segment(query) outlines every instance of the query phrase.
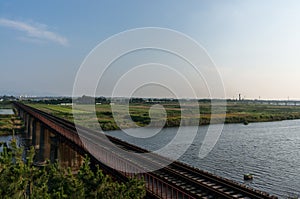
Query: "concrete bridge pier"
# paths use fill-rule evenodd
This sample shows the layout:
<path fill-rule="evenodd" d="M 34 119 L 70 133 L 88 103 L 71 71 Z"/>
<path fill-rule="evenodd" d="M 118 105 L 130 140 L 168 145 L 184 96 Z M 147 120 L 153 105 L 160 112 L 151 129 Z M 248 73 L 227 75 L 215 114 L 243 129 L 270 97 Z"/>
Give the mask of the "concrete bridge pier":
<path fill-rule="evenodd" d="M 30 123 L 31 117 L 28 113 L 25 124 L 25 132 L 27 135 L 30 134 Z"/>
<path fill-rule="evenodd" d="M 59 137 L 54 134 L 55 133 L 50 133 L 49 137 L 50 143 L 50 159 L 49 159 L 51 163 L 55 163 L 58 159 L 58 153 L 59 141 Z"/>
<path fill-rule="evenodd" d="M 22 109 L 18 109 L 18 114 L 21 119 L 24 119 L 24 111 Z"/>
<path fill-rule="evenodd" d="M 19 110 L 19 114 L 20 118 L 24 120 L 25 118 L 26 112 L 22 111 L 24 110 Z"/>
<path fill-rule="evenodd" d="M 68 146 L 67 147 L 65 143 L 61 142 L 60 145 L 58 152 L 58 159 L 60 163 L 60 165 L 64 168 L 69 167 L 67 166 L 71 166 L 69 164 L 70 152 L 70 148 Z"/>
<path fill-rule="evenodd" d="M 22 121 L 24 121 L 24 125 L 26 125 L 28 115 L 25 111 L 24 116 L 24 117 Z"/>
<path fill-rule="evenodd" d="M 40 139 L 40 149 L 39 154 L 41 162 L 42 161 L 50 160 L 50 146 L 51 148 L 50 139 L 50 133 L 48 129 L 46 127 L 41 134 Z"/>
<path fill-rule="evenodd" d="M 31 140 L 31 145 L 35 147 L 36 137 L 36 125 L 37 123 L 34 119 L 32 123 L 31 134 L 31 138 L 32 142 Z"/>
<path fill-rule="evenodd" d="M 50 133 L 48 129 L 46 128 L 41 124 L 40 127 L 39 147 L 39 149 L 37 155 L 37 162 L 40 164 L 45 164 L 46 162 L 46 160 L 50 160 L 50 150 L 51 146 L 50 141 Z"/>
<path fill-rule="evenodd" d="M 25 117 L 23 121 L 24 121 L 25 130 L 25 134 L 26 133 L 28 129 L 27 130 L 28 122 L 29 114 L 27 113 L 25 113 Z"/>
<path fill-rule="evenodd" d="M 40 131 L 44 131 L 44 129 L 42 125 L 39 121 L 36 121 L 35 124 L 35 131 L 33 131 L 32 142 L 32 144 L 37 151 L 40 147 L 40 137 L 42 132 Z"/>
<path fill-rule="evenodd" d="M 35 119 L 31 117 L 30 116 L 29 124 L 29 128 L 27 136 L 28 139 L 32 139 L 33 137 L 33 136 L 35 129 Z"/>
<path fill-rule="evenodd" d="M 67 143 L 62 141 L 61 143 L 60 141 L 58 152 L 58 160 L 60 164 L 61 167 L 64 168 L 70 167 L 72 170 L 72 172 L 77 172 L 82 164 L 83 162 L 83 157 L 74 149 Z"/>

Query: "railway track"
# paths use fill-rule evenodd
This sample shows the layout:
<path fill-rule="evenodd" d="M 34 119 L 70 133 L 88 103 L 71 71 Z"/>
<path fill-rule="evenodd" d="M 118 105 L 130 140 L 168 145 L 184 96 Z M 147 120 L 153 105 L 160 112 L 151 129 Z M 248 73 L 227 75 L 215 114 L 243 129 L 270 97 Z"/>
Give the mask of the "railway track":
<path fill-rule="evenodd" d="M 261 191 L 255 190 L 246 186 L 221 177 L 212 174 L 177 161 L 173 161 L 172 163 L 158 170 L 152 172 L 153 175 L 168 182 L 168 184 L 176 187 L 182 191 L 188 192 L 192 198 L 248 198 L 261 199 L 278 198 Z M 17 103 L 16 105 L 21 107 L 24 109 L 29 109 L 39 114 L 66 129 L 78 135 L 77 131 L 80 131 L 80 137 L 98 146 L 101 142 L 101 146 L 112 152 L 117 154 L 131 163 L 143 168 L 155 168 L 169 163 L 171 160 L 156 154 L 150 153 L 146 150 L 113 137 L 105 135 L 82 126 L 76 126 L 71 122 L 25 105 Z M 115 151 L 110 149 L 111 145 L 111 142 L 124 150 L 134 152 L 140 155 L 131 155 L 122 154 L 122 150 Z M 166 186 L 163 191 L 166 192 L 170 191 Z M 110 142 L 106 139 L 102 139 L 106 136 L 110 141 Z M 157 182 L 154 186 L 160 186 Z M 145 155 L 141 155 L 140 154 L 148 153 Z"/>

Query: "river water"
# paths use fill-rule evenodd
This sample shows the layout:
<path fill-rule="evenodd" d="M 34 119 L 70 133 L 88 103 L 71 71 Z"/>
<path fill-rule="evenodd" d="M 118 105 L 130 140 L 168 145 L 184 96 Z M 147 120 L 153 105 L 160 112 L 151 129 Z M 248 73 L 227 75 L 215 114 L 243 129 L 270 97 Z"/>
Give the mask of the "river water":
<path fill-rule="evenodd" d="M 26 137 L 21 134 L 19 134 L 15 135 L 15 136 L 17 143 L 18 146 L 21 146 L 26 148 L 30 146 L 30 144 L 27 139 L 24 138 Z M 0 136 L 0 142 L 3 143 L 7 143 L 5 144 L 9 145 L 13 137 L 11 136 L 13 135 L 2 135 L 4 136 Z M 0 147 L 0 152 L 4 151 L 3 150 L 3 146 Z"/>
<path fill-rule="evenodd" d="M 13 115 L 14 113 L 12 109 L 0 109 L 0 115 Z"/>
<path fill-rule="evenodd" d="M 300 120 L 290 120 L 286 121 L 258 123 L 250 123 L 249 125 L 237 124 L 226 124 L 218 141 L 211 152 L 203 159 L 198 158 L 200 147 L 207 130 L 207 126 L 203 126 L 199 127 L 197 135 L 189 148 L 186 152 L 179 160 L 193 166 L 247 185 L 283 198 L 292 197 L 300 197 Z M 149 138 L 139 138 L 127 135 L 121 131 L 110 131 L 106 133 L 149 150 L 156 150 L 164 146 L 171 141 L 176 133 L 178 128 L 165 128 L 159 133 Z M 186 134 L 186 139 L 183 139 L 176 143 L 179 149 L 183 145 L 190 144 L 186 142 L 191 134 L 191 127 L 183 127 Z M 141 132 L 136 128 L 133 132 L 136 136 L 143 132 L 143 137 L 150 136 L 154 129 L 148 129 Z M 251 181 L 243 181 L 243 173 L 253 173 L 255 178 Z"/>

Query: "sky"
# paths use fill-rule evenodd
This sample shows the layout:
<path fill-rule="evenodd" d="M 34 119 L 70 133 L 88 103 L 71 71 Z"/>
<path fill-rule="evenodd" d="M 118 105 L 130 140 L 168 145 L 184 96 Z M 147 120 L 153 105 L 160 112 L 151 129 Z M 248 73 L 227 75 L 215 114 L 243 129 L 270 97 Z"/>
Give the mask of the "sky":
<path fill-rule="evenodd" d="M 166 28 L 178 31 L 189 36 L 199 43 L 205 49 L 216 66 L 223 81 L 225 92 L 227 98 L 237 98 L 240 92 L 245 99 L 300 99 L 300 1 L 294 0 L 263 0 L 229 0 L 225 1 L 221 0 L 163 1 L 121 1 L 85 1 L 81 0 L 63 1 L 54 0 L 50 1 L 29 1 L 0 0 L 0 95 L 58 95 L 71 96 L 77 71 L 85 58 L 96 45 L 113 35 L 133 28 L 154 27 Z M 116 65 L 115 72 L 119 69 Z M 207 97 L 206 93 L 201 97 Z"/>

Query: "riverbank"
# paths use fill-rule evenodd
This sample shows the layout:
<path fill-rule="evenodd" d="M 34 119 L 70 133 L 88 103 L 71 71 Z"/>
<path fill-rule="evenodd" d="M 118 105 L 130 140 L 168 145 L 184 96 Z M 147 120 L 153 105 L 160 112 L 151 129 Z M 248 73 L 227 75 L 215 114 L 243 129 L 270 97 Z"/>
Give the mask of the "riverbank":
<path fill-rule="evenodd" d="M 175 127 L 180 125 L 181 119 L 181 111 L 188 111 L 188 114 L 183 125 L 187 126 L 191 125 L 195 125 L 194 120 L 199 120 L 198 125 L 207 125 L 213 123 L 240 123 L 247 124 L 253 122 L 265 122 L 287 120 L 300 119 L 300 106 L 293 106 L 262 104 L 231 103 L 227 103 L 225 114 L 221 112 L 222 107 L 217 107 L 217 111 L 212 113 L 210 103 L 200 103 L 198 112 L 196 104 L 190 103 L 181 108 L 178 103 L 174 102 L 172 103 L 166 103 L 162 104 L 165 109 L 167 117 L 164 127 Z M 111 105 L 107 104 L 96 104 L 96 112 L 100 126 L 104 130 L 117 130 L 121 128 L 129 128 L 136 127 L 133 125 L 144 126 L 151 124 L 153 127 L 160 126 L 162 122 L 160 117 L 158 117 L 161 113 L 161 109 L 152 109 L 152 122 L 149 116 L 149 110 L 153 104 L 145 103 L 131 103 L 129 107 L 129 111 L 131 118 L 135 123 L 130 125 L 127 121 L 128 117 L 124 116 L 120 121 L 120 128 L 114 120 L 111 109 Z M 72 106 L 64 105 L 32 104 L 29 106 L 31 106 L 65 119 L 73 121 Z M 86 110 L 93 107 L 90 105 L 84 105 L 86 108 L 74 111 L 79 115 L 80 124 L 93 129 L 93 116 Z M 126 110 L 126 106 L 124 105 L 119 106 L 120 114 L 124 114 Z"/>
<path fill-rule="evenodd" d="M 15 115 L 12 109 L 11 103 L 6 101 L 0 103 L 0 126 L 0 136 L 8 135 L 12 135 L 13 133 L 17 133 L 16 134 L 24 130 L 23 122 L 22 121 L 19 117 Z"/>
<path fill-rule="evenodd" d="M 16 115 L 0 115 L 0 136 L 6 135 L 10 135 L 14 133 L 16 134 L 20 132 L 25 129 L 24 128 L 23 123 L 20 118 L 15 116 Z"/>

